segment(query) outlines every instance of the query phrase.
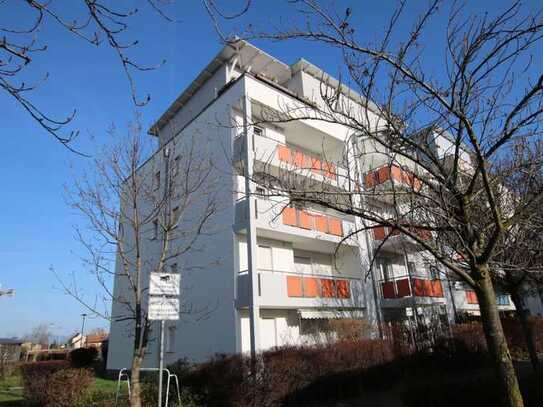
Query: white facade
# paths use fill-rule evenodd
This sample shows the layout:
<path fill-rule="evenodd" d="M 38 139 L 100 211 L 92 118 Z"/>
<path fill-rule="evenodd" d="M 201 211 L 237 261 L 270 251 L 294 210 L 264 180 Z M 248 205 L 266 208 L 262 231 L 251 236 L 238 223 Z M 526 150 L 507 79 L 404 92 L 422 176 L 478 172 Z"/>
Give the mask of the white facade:
<path fill-rule="evenodd" d="M 250 194 L 246 194 L 247 179 L 237 168 L 274 174 L 284 171 L 341 190 L 353 188 L 345 174 L 353 170 L 340 165 L 351 152 L 345 150 L 350 133 L 343 125 L 321 121 L 303 119 L 274 125 L 250 126 L 251 122 L 260 122 L 270 112 L 282 112 L 286 106 L 290 109 L 310 110 L 308 102 L 320 104 L 320 70 L 303 60 L 290 67 L 241 40 L 235 50 L 231 45 L 224 48 L 150 130 L 159 139 L 159 150 L 139 171 L 164 171 L 164 151 L 168 150 L 170 157 L 188 147 L 185 143 L 192 141 L 198 156 L 207 157 L 213 163 L 215 199 L 222 204 L 212 219 L 213 231 L 202 238 L 200 250 L 169 262 L 175 262 L 181 275 L 181 299 L 194 310 L 209 310 L 204 317 L 196 312 L 182 315 L 179 321 L 166 323 L 166 364 L 184 358 L 200 362 L 218 353 L 248 352 L 251 348 L 251 331 L 258 351 L 288 344 L 312 343 L 315 339 L 315 321 L 334 319 L 365 319 L 370 327 L 392 315 L 431 306 L 451 315 L 451 291 L 443 275 L 434 273 L 414 246 L 406 255 L 404 238 L 390 239 L 373 271 L 368 272 L 370 255 L 379 240 L 379 232 L 367 232 L 348 238 L 349 232 L 360 226 L 357 219 L 317 207 L 286 208 L 281 198 L 266 196 L 266 190 L 249 181 Z M 108 362 L 108 369 L 118 369 L 130 366 L 130 322 L 114 322 L 111 327 Z M 157 322 L 145 365 L 157 366 Z M 384 164 L 377 151 L 373 161 L 362 163 L 362 174 L 380 169 Z M 157 256 L 159 242 L 149 237 L 144 256 Z M 117 277 L 113 295 L 121 295 L 126 289 L 127 282 Z M 112 309 L 113 316 L 123 313 L 118 303 Z M 196 202 L 191 209 L 196 217 L 201 208 Z M 371 119 L 378 124 L 379 118 L 370 112 Z"/>

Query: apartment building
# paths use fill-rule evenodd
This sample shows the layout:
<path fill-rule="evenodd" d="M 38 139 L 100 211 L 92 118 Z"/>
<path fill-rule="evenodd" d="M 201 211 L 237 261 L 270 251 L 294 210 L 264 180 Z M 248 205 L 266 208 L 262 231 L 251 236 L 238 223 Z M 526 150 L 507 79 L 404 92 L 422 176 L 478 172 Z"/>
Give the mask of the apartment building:
<path fill-rule="evenodd" d="M 214 231 L 203 236 L 200 249 L 189 256 L 168 260 L 167 269 L 181 274 L 182 299 L 193 311 L 182 315 L 180 321 L 168 321 L 166 325 L 166 364 L 181 358 L 202 361 L 218 353 L 248 352 L 254 346 L 258 351 L 289 344 L 312 343 L 333 332 L 333 320 L 363 320 L 369 327 L 393 320 L 429 321 L 435 314 L 443 321 L 452 320 L 459 310 L 476 312 L 477 305 L 470 302 L 470 292 L 450 280 L 410 239 L 400 235 L 392 236 L 381 244 L 388 232 L 384 227 L 351 236 L 350 232 L 360 228 L 360 220 L 319 206 L 286 206 L 288 198 L 271 194 L 255 180 L 287 175 L 299 183 L 314 183 L 334 191 L 348 191 L 354 188 L 388 188 L 391 184 L 412 186 L 416 179 L 399 166 L 390 166 L 384 153 L 370 154 L 371 159 L 355 164 L 348 142 L 352 131 L 340 124 L 307 119 L 271 123 L 264 119 L 272 114 L 280 115 L 285 108 L 305 111 L 319 102 L 322 77 L 334 86 L 334 79 L 307 61 L 301 60 L 289 66 L 245 41 L 240 41 L 234 46 L 226 45 L 151 128 L 150 134 L 158 139 L 159 149 L 139 171 L 160 175 L 170 173 L 178 153 L 190 147 L 198 157 L 207 157 L 213 165 L 213 195 L 221 205 L 213 217 Z M 112 322 L 110 333 L 108 368 L 119 369 L 130 365 L 130 321 Z M 155 328 L 146 364 L 156 366 L 158 347 Z M 156 255 L 159 243 L 155 231 L 149 230 L 147 256 Z M 376 195 L 375 202 L 367 202 L 388 211 L 393 203 Z M 118 295 L 126 289 L 126 282 L 117 276 L 113 295 Z M 360 97 L 346 88 L 344 96 L 355 104 Z M 436 148 L 447 150 L 447 138 L 436 138 Z M 374 265 L 371 260 L 377 246 L 381 248 Z M 118 314 L 121 306 L 113 304 L 112 315 Z M 362 145 L 358 148 L 371 149 L 372 145 Z M 196 310 L 206 310 L 204 318 Z M 377 113 L 369 113 L 378 121 Z"/>

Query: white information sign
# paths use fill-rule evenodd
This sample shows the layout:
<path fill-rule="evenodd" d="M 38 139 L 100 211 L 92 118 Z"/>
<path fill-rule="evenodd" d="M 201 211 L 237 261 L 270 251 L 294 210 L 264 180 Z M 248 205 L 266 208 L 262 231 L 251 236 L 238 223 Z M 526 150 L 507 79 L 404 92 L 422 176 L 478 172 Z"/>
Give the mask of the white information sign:
<path fill-rule="evenodd" d="M 151 320 L 178 320 L 180 315 L 179 304 L 179 298 L 161 297 L 153 297 L 153 296 L 149 298 L 148 318 Z"/>
<path fill-rule="evenodd" d="M 150 295 L 158 295 L 179 296 L 180 292 L 180 274 L 170 273 L 151 273 L 150 277 L 149 292 Z"/>

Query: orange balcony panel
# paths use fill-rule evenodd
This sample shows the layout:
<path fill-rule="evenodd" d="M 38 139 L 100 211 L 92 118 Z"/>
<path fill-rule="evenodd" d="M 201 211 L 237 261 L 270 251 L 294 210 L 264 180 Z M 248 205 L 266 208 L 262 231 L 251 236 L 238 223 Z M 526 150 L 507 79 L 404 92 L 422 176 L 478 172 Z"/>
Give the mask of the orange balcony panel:
<path fill-rule="evenodd" d="M 409 283 L 409 279 L 405 278 L 405 279 L 398 280 L 396 283 L 398 292 L 398 296 L 399 298 L 411 296 L 411 292 Z"/>
<path fill-rule="evenodd" d="M 328 228 L 328 219 L 326 216 L 318 215 L 313 215 L 315 223 L 315 229 L 320 232 L 324 233 L 328 233 L 329 229 Z"/>
<path fill-rule="evenodd" d="M 336 167 L 334 164 L 326 162 L 323 162 L 322 164 L 322 168 L 323 174 L 324 176 L 332 179 L 336 179 Z"/>
<path fill-rule="evenodd" d="M 313 225 L 312 219 L 312 215 L 304 211 L 300 211 L 298 212 L 299 218 L 299 227 L 306 229 L 311 230 Z"/>
<path fill-rule="evenodd" d="M 378 226 L 373 229 L 374 236 L 375 240 L 383 240 L 390 235 L 391 236 L 397 235 L 400 233 L 398 229 L 391 230 L 391 228 L 383 226 Z"/>
<path fill-rule="evenodd" d="M 345 280 L 336 280 L 337 294 L 338 298 L 345 299 L 346 299 L 350 298 L 349 281 Z"/>
<path fill-rule="evenodd" d="M 332 298 L 336 297 L 336 292 L 335 287 L 334 280 L 328 279 L 322 279 L 320 280 L 321 288 L 321 294 L 323 298 Z"/>
<path fill-rule="evenodd" d="M 292 161 L 291 152 L 291 151 L 288 147 L 284 146 L 278 146 L 277 150 L 278 158 L 281 161 L 289 163 Z"/>
<path fill-rule="evenodd" d="M 314 298 L 318 296 L 318 282 L 316 278 L 307 277 L 303 277 L 303 296 L 306 297 L 310 298 Z"/>
<path fill-rule="evenodd" d="M 385 227 L 381 226 L 380 226 L 373 229 L 373 232 L 375 240 L 384 240 L 386 235 L 386 232 Z"/>
<path fill-rule="evenodd" d="M 394 286 L 394 282 L 390 281 L 388 282 L 383 282 L 382 285 L 382 289 L 383 297 L 389 299 L 393 298 L 397 298 L 396 297 Z"/>
<path fill-rule="evenodd" d="M 444 296 L 442 284 L 440 280 L 433 280 L 432 282 L 431 280 L 433 298 L 434 297 L 443 298 Z"/>
<path fill-rule="evenodd" d="M 391 179 L 395 181 L 403 182 L 404 180 L 404 175 L 405 171 L 402 170 L 399 166 L 393 165 L 389 168 L 389 172 L 388 177 L 385 181 L 389 179 Z"/>
<path fill-rule="evenodd" d="M 476 294 L 475 291 L 469 290 L 468 289 L 465 293 L 466 295 L 466 299 L 468 304 L 478 304 L 478 299 Z"/>
<path fill-rule="evenodd" d="M 432 296 L 432 288 L 431 281 L 423 279 L 414 278 L 413 280 L 412 278 L 412 283 L 414 294 L 415 296 L 424 297 L 428 297 Z"/>
<path fill-rule="evenodd" d="M 302 284 L 302 279 L 301 277 L 291 276 L 287 276 L 287 293 L 288 297 L 302 297 L 303 295 Z"/>
<path fill-rule="evenodd" d="M 303 153 L 298 151 L 297 150 L 294 154 L 294 165 L 299 168 L 303 168 L 304 167 L 305 157 Z"/>
<path fill-rule="evenodd" d="M 293 226 L 297 226 L 297 224 L 296 209 L 291 207 L 285 207 L 282 212 L 282 218 L 283 224 Z"/>
<path fill-rule="evenodd" d="M 341 219 L 330 217 L 328 217 L 329 234 L 331 234 L 337 236 L 343 236 L 342 223 Z"/>
<path fill-rule="evenodd" d="M 413 187 L 417 192 L 421 187 L 421 181 L 413 174 L 403 169 L 397 165 L 393 165 L 389 166 L 384 166 L 378 169 L 368 172 L 365 177 L 365 185 L 370 188 L 390 180 L 396 181 Z"/>
<path fill-rule="evenodd" d="M 415 229 L 414 232 L 417 236 L 423 240 L 429 240 L 432 236 L 431 232 L 429 230 L 423 229 L 417 228 L 419 229 Z"/>
<path fill-rule="evenodd" d="M 311 168 L 314 173 L 316 173 L 320 174 L 322 170 L 322 164 L 320 160 L 312 157 L 311 160 Z"/>
<path fill-rule="evenodd" d="M 365 175 L 365 186 L 368 188 L 370 188 L 378 184 L 377 173 L 373 171 L 372 171 Z"/>

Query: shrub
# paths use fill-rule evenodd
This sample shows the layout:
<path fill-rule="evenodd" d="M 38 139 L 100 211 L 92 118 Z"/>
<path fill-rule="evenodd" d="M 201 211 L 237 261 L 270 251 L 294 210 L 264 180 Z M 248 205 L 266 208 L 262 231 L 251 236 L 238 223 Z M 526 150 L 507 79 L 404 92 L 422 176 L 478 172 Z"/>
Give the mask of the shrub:
<path fill-rule="evenodd" d="M 22 379 L 23 383 L 23 394 L 27 404 L 50 407 L 56 406 L 61 407 L 70 407 L 85 395 L 93 379 L 93 375 L 89 370 L 81 369 L 71 369 L 67 360 L 58 360 L 56 361 L 47 361 L 28 363 L 21 366 Z"/>
<path fill-rule="evenodd" d="M 89 388 L 94 379 L 91 371 L 87 369 L 78 369 L 70 368 L 60 370 L 56 372 L 48 379 L 45 391 L 45 407 L 71 407 L 86 397 L 89 391 Z"/>
<path fill-rule="evenodd" d="M 69 354 L 69 359 L 72 367 L 77 368 L 86 368 L 91 367 L 98 357 L 98 353 L 97 349 L 93 347 L 87 348 L 80 348 L 72 350 Z"/>
<path fill-rule="evenodd" d="M 197 366 L 191 366 L 182 361 L 168 367 L 172 372 L 177 373 L 184 390 L 184 402 L 200 403 L 209 407 L 220 406 L 237 406 L 257 405 L 263 407 L 277 406 L 283 404 L 297 405 L 300 400 L 334 398 L 338 393 L 347 394 L 359 391 L 362 381 L 362 373 L 368 369 L 388 362 L 394 358 L 389 342 L 379 340 L 362 340 L 360 341 L 343 341 L 332 344 L 314 346 L 286 347 L 264 352 L 258 356 L 256 377 L 250 375 L 250 359 L 242 355 L 227 356 L 219 355 L 208 362 Z M 313 391 L 303 391 L 309 386 L 320 381 L 333 381 L 333 385 L 316 385 Z"/>
<path fill-rule="evenodd" d="M 46 401 L 45 394 L 49 379 L 53 374 L 61 370 L 69 367 L 69 363 L 64 360 L 59 360 L 55 361 L 45 361 L 28 363 L 21 365 L 21 370 L 23 385 L 23 394 L 26 401 L 31 404 L 44 405 Z"/>

